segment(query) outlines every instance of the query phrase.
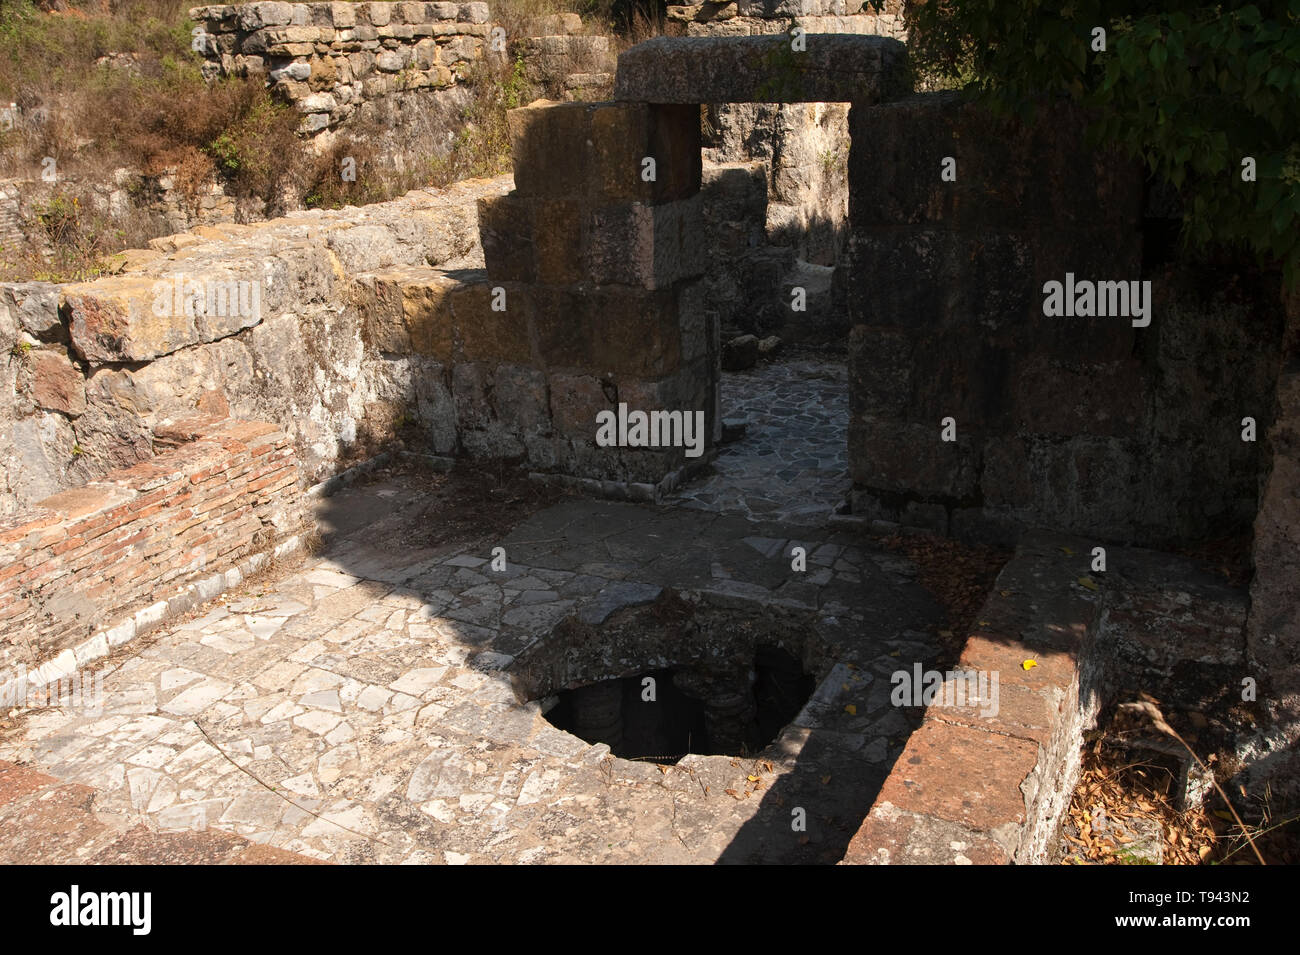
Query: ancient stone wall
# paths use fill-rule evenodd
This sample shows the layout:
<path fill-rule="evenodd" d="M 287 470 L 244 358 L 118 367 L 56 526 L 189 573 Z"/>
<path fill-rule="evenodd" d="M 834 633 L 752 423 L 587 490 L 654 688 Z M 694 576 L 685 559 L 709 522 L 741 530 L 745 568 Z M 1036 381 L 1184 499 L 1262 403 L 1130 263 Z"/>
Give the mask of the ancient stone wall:
<path fill-rule="evenodd" d="M 847 102 L 775 103 L 737 102 L 707 104 L 704 115 L 705 160 L 720 164 L 761 162 L 766 170 L 768 197 L 764 243 L 734 262 L 736 281 L 719 284 L 709 299 L 728 331 L 761 334 L 779 333 L 783 338 L 842 342 L 849 331 L 841 313 L 834 308 L 830 290 L 830 271 L 839 260 L 847 235 L 848 200 L 849 106 Z M 690 36 L 741 36 L 782 34 L 797 26 L 809 34 L 858 34 L 905 38 L 901 1 L 889 0 L 879 14 L 862 12 L 862 5 L 842 0 L 738 0 L 722 3 L 699 2 L 668 6 L 669 19 L 685 23 Z M 805 289 L 807 310 L 793 313 L 789 291 L 794 285 Z M 775 282 L 748 283 L 742 276 L 753 273 L 766 275 L 775 270 L 779 276 Z"/>
<path fill-rule="evenodd" d="M 203 410 L 278 423 L 292 436 L 306 481 L 322 480 L 350 460 L 366 456 L 401 422 L 409 422 L 417 438 L 444 452 L 455 448 L 455 431 L 443 428 L 441 372 L 420 353 L 383 353 L 366 347 L 360 314 L 350 304 L 353 277 L 364 272 L 405 265 L 481 267 L 475 199 L 510 187 L 507 178 L 466 182 L 446 190 L 416 191 L 401 199 L 358 209 L 305 212 L 257 224 L 213 226 L 152 241 L 151 248 L 121 254 L 117 273 L 75 285 L 39 283 L 0 285 L 0 395 L 0 520 L 25 505 L 149 457 L 154 428 Z"/>
<path fill-rule="evenodd" d="M 200 24 L 195 43 L 208 59 L 204 72 L 211 76 L 265 76 L 273 92 L 295 106 L 303 115 L 303 132 L 314 135 L 361 119 L 386 119 L 427 108 L 407 109 L 414 103 L 427 104 L 429 95 L 453 90 L 466 80 L 474 63 L 487 56 L 507 57 L 510 41 L 518 41 L 528 78 L 539 83 L 562 75 L 573 95 L 608 84 L 613 50 L 607 37 L 575 35 L 582 25 L 576 16 L 538 18 L 528 31 L 547 35 L 511 37 L 490 22 L 489 4 L 482 2 L 325 2 L 303 3 L 263 2 L 192 8 L 190 18 Z"/>
<path fill-rule="evenodd" d="M 0 670 L 50 663 L 59 674 L 133 636 L 139 626 L 167 615 L 172 597 L 188 608 L 186 588 L 203 578 L 230 569 L 249 556 L 267 552 L 299 529 L 302 519 L 298 471 L 290 438 L 276 426 L 257 422 L 205 419 L 163 433 L 176 445 L 130 468 L 113 471 L 86 485 L 50 496 L 0 526 L 0 618 L 5 636 L 0 643 Z M 138 621 L 133 612 L 149 606 Z"/>
<path fill-rule="evenodd" d="M 992 118 L 946 94 L 926 94 L 906 101 L 852 111 L 851 234 L 840 297 L 852 323 L 850 453 L 856 513 L 970 537 L 1013 538 L 1022 527 L 1038 525 L 1151 545 L 1242 532 L 1253 518 L 1263 460 L 1260 443 L 1241 440 L 1242 418 L 1253 416 L 1261 430 L 1272 417 L 1281 321 L 1276 298 L 1213 289 L 1213 273 L 1200 269 L 1194 282 L 1176 271 L 1144 272 L 1142 179 L 1134 168 L 1086 149 L 1078 117 L 1053 106 L 1031 127 L 995 125 Z M 1067 282 L 1067 272 L 1081 281 L 1150 281 L 1148 316 L 1070 317 L 1044 315 L 1045 282 Z M 941 181 L 943 157 L 955 158 L 956 181 Z M 942 441 L 943 422 L 951 417 L 953 441 Z"/>
<path fill-rule="evenodd" d="M 1267 719 L 1262 721 L 1260 739 L 1252 748 L 1251 787 L 1261 793 L 1267 785 L 1277 796 L 1294 800 L 1300 791 L 1300 698 L 1300 669 L 1294 664 L 1300 651 L 1300 494 L 1296 493 L 1300 485 L 1300 289 L 1283 292 L 1288 321 L 1282 348 L 1282 368 L 1278 377 L 1276 411 L 1269 439 L 1271 462 L 1261 490 L 1259 510 L 1254 523 L 1254 576 L 1250 592 L 1250 610 L 1246 630 L 1246 648 L 1252 674 L 1260 685 L 1256 697 L 1265 703 Z"/>

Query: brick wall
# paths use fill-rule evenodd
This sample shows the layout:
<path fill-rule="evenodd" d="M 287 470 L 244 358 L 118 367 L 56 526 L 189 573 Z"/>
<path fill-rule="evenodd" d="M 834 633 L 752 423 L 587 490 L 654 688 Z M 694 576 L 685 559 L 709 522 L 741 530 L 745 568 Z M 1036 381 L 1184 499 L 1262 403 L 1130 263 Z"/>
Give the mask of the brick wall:
<path fill-rule="evenodd" d="M 188 587 L 202 577 L 231 568 L 250 555 L 266 551 L 297 528 L 301 516 L 296 457 L 287 435 L 272 425 L 259 422 L 207 419 L 160 432 L 159 439 L 179 444 L 130 468 L 114 471 L 91 483 L 48 497 L 0 529 L 0 667 L 35 666 L 76 648 L 79 663 L 86 639 L 146 606 L 158 620 L 176 608 L 164 602 L 184 596 Z M 113 640 L 104 635 L 103 653 Z"/>

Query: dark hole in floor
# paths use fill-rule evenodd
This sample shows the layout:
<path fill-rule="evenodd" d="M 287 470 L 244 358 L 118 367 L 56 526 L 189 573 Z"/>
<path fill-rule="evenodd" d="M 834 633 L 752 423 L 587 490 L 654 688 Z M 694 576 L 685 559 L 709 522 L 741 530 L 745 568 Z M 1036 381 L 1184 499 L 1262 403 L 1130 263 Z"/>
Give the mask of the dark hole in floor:
<path fill-rule="evenodd" d="M 723 673 L 687 667 L 660 669 L 594 683 L 556 694 L 558 700 L 545 715 L 553 726 L 593 744 L 606 743 L 619 758 L 674 764 L 687 754 L 744 756 L 756 754 L 777 738 L 783 728 L 793 720 L 812 693 L 816 683 L 792 654 L 776 646 L 758 646 L 751 667 Z"/>

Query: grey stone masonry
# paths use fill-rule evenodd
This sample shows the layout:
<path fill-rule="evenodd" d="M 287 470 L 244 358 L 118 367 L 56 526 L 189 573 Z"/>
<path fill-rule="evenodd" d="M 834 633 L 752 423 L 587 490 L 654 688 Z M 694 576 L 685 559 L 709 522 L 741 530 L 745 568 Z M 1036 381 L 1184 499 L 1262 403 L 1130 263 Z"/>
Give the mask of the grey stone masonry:
<path fill-rule="evenodd" d="M 204 6 L 191 9 L 188 14 L 195 23 L 195 48 L 207 57 L 206 76 L 265 76 L 277 95 L 283 96 L 304 114 L 303 131 L 311 134 L 348 120 L 362 102 L 413 91 L 448 89 L 463 80 L 472 63 L 486 52 L 490 30 L 488 4 L 481 2 L 459 3 L 298 3 L 266 2 L 249 4 Z"/>
<path fill-rule="evenodd" d="M 703 37 L 660 37 L 635 46 L 619 56 L 615 92 L 616 100 L 656 103 L 785 102 L 883 102 L 910 92 L 905 45 L 887 37 L 820 34 L 794 36 Z"/>

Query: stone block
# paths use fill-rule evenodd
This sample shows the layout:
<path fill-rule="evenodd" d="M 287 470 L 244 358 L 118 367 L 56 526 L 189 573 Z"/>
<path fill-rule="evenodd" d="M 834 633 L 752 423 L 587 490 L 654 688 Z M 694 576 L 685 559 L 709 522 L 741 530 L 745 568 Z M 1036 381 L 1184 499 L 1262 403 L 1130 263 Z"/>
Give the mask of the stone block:
<path fill-rule="evenodd" d="M 56 341 L 64 334 L 58 312 L 59 296 L 58 285 L 42 282 L 21 283 L 6 283 L 0 286 L 0 309 L 8 310 L 12 319 L 26 332 L 41 341 Z"/>
<path fill-rule="evenodd" d="M 596 433 L 596 415 L 601 411 L 614 407 L 600 380 L 590 375 L 556 372 L 549 374 L 550 413 L 554 427 L 562 433 L 592 441 Z"/>
<path fill-rule="evenodd" d="M 1141 212 L 1142 178 L 1138 169 L 1114 155 L 1086 147 L 1082 115 L 1065 104 L 1040 104 L 1037 118 L 1031 123 L 995 117 L 984 108 L 951 93 L 931 93 L 877 106 L 855 105 L 850 114 L 850 215 L 856 225 L 894 225 L 942 222 L 956 229 L 1022 229 L 1031 226 L 1070 233 L 1096 230 L 1109 236 L 1135 232 Z M 945 156 L 955 159 L 955 181 L 943 181 L 939 175 Z"/>
<path fill-rule="evenodd" d="M 958 423 L 958 441 L 942 442 L 940 420 L 929 424 L 911 423 L 861 414 L 851 417 L 849 432 L 849 455 L 851 472 L 855 484 L 874 490 L 933 498 L 961 499 L 970 496 L 976 489 L 979 473 L 979 450 Z"/>
<path fill-rule="evenodd" d="M 355 26 L 357 22 L 356 15 L 356 4 L 349 2 L 332 2 L 328 5 L 332 25 L 337 28 L 350 27 Z"/>
<path fill-rule="evenodd" d="M 589 109 L 582 104 L 559 104 L 546 101 L 538 101 L 528 106 L 512 110 L 507 115 L 516 192 L 520 197 L 577 198 L 587 193 L 589 174 L 587 142 L 590 134 Z"/>
<path fill-rule="evenodd" d="M 699 193 L 689 199 L 653 205 L 638 203 L 605 207 L 591 211 L 585 253 L 585 274 L 599 282 L 632 285 L 653 289 L 668 287 L 683 279 L 702 275 L 706 261 L 701 247 L 704 231 Z"/>
<path fill-rule="evenodd" d="M 569 288 L 539 286 L 533 289 L 535 307 L 533 319 L 540 359 L 545 367 L 552 369 L 592 369 L 596 353 L 592 298 L 593 290 L 589 287 Z"/>
<path fill-rule="evenodd" d="M 20 372 L 20 387 L 35 406 L 43 410 L 60 412 L 74 418 L 83 413 L 86 407 L 85 384 L 81 373 L 61 350 L 37 349 L 25 354 Z"/>
<path fill-rule="evenodd" d="M 594 104 L 538 102 L 508 113 L 516 188 L 521 197 L 582 198 L 597 204 L 636 202 L 655 203 L 687 198 L 699 192 L 701 161 L 698 108 L 691 107 L 650 108 L 640 104 Z M 653 171 L 645 162 L 653 159 Z"/>
<path fill-rule="evenodd" d="M 451 306 L 457 343 L 456 354 L 459 361 L 502 361 L 520 364 L 531 364 L 532 354 L 529 331 L 532 308 L 527 286 L 516 283 L 495 283 L 483 281 L 465 285 L 451 291 Z M 503 310 L 495 309 L 494 304 L 505 305 Z"/>
<path fill-rule="evenodd" d="M 165 303 L 158 315 L 153 312 L 156 280 L 142 277 L 120 276 L 63 287 L 63 298 L 71 316 L 70 333 L 73 347 L 82 358 L 94 363 L 151 360 L 198 341 L 200 337 L 194 315 Z"/>
<path fill-rule="evenodd" d="M 400 355 L 410 353 L 431 356 L 442 362 L 451 361 L 453 340 L 450 294 L 463 284 L 439 271 L 416 267 L 360 276 L 354 289 L 353 302 L 361 311 L 363 318 L 363 338 L 376 350 Z"/>
<path fill-rule="evenodd" d="M 849 339 L 849 393 L 851 413 L 899 417 L 904 416 L 911 401 L 913 337 L 900 330 L 859 325 L 853 327 Z"/>
<path fill-rule="evenodd" d="M 1136 360 L 1076 365 L 1055 361 L 1039 356 L 1020 362 L 1014 378 L 1016 382 L 1015 407 L 1017 430 L 1027 434 L 1052 434 L 1069 437 L 1084 434 L 1137 437 L 1145 409 L 1146 389 L 1141 366 Z"/>
<path fill-rule="evenodd" d="M 936 721 L 926 721 L 911 737 L 877 797 L 877 804 L 887 803 L 910 812 L 958 824 L 976 832 L 988 833 L 1006 827 L 1016 832 L 1026 819 L 1026 807 L 1020 784 L 1035 770 L 1039 748 L 1030 742 Z"/>
<path fill-rule="evenodd" d="M 258 30 L 264 27 L 287 26 L 292 22 L 294 4 L 286 2 L 259 2 L 242 5 L 238 8 L 238 20 L 240 29 L 247 32 Z"/>
<path fill-rule="evenodd" d="M 891 100 L 910 92 L 906 48 L 897 40 L 873 36 L 808 34 L 805 51 L 795 51 L 788 35 L 754 36 L 660 37 L 637 45 L 619 55 L 614 98 L 621 101 L 682 104 L 733 102 L 844 102 L 872 103 Z"/>
<path fill-rule="evenodd" d="M 553 199 L 525 198 L 512 194 L 479 199 L 480 231 L 488 274 L 495 279 L 559 285 L 575 284 L 583 280 L 584 205 L 576 199 Z"/>

